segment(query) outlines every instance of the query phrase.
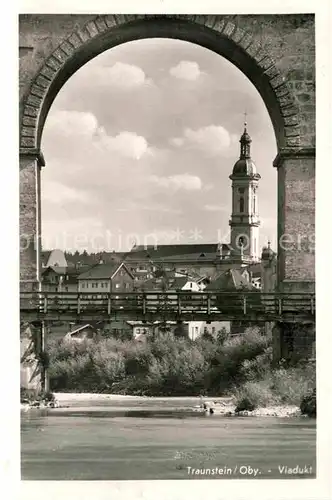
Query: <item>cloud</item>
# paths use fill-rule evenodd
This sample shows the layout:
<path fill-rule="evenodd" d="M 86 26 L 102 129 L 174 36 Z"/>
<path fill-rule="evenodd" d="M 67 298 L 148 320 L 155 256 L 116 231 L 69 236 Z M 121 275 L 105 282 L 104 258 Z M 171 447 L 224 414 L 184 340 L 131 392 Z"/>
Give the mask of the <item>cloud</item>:
<path fill-rule="evenodd" d="M 147 79 L 145 73 L 140 67 L 120 62 L 116 62 L 114 65 L 109 68 L 102 68 L 103 76 L 105 82 L 106 80 L 109 85 L 120 88 L 124 90 L 128 89 L 132 89 L 134 87 L 138 87 L 145 84 L 150 84 L 153 82 L 151 80 Z"/>
<path fill-rule="evenodd" d="M 112 137 L 107 135 L 104 129 L 101 128 L 99 131 L 99 140 L 97 143 L 97 147 L 100 149 L 105 149 L 116 152 L 122 156 L 129 158 L 136 159 L 140 159 L 143 155 L 149 151 L 149 146 L 145 138 L 136 134 L 132 132 L 124 131 Z"/>
<path fill-rule="evenodd" d="M 47 124 L 47 136 L 52 138 L 52 144 L 50 144 L 50 150 L 54 150 L 54 157 L 65 153 L 66 159 L 70 153 L 76 154 L 81 153 L 86 157 L 86 148 L 90 148 L 90 153 L 97 152 L 113 152 L 123 157 L 134 159 L 139 159 L 145 154 L 149 152 L 149 146 L 145 138 L 133 132 L 127 131 L 122 131 L 113 136 L 107 134 L 104 128 L 99 125 L 97 119 L 92 113 L 76 111 L 59 110 L 51 114 Z"/>
<path fill-rule="evenodd" d="M 228 212 L 230 209 L 230 207 L 227 207 L 219 205 L 210 205 L 208 204 L 204 206 L 204 210 L 212 212 Z"/>
<path fill-rule="evenodd" d="M 181 61 L 179 64 L 171 68 L 169 72 L 171 76 L 179 79 L 191 81 L 195 81 L 200 77 L 201 73 L 199 65 L 195 62 L 189 61 Z"/>
<path fill-rule="evenodd" d="M 184 143 L 184 139 L 179 137 L 174 137 L 176 138 L 172 138 L 169 140 L 170 144 L 177 147 L 181 147 Z"/>
<path fill-rule="evenodd" d="M 233 138 L 225 128 L 219 125 L 209 125 L 195 130 L 188 128 L 185 129 L 182 137 L 174 137 L 169 140 L 170 144 L 176 147 L 185 147 L 188 149 L 196 149 L 209 156 L 217 156 L 226 152 L 232 146 Z"/>
<path fill-rule="evenodd" d="M 201 179 L 197 176 L 193 176 L 189 174 L 182 174 L 166 177 L 160 177 L 153 175 L 149 178 L 150 182 L 156 185 L 156 186 L 168 189 L 180 190 L 181 189 L 190 191 L 195 190 L 199 190 L 202 188 L 202 184 Z"/>
<path fill-rule="evenodd" d="M 86 193 L 78 189 L 76 189 L 56 181 L 47 182 L 42 191 L 42 200 L 48 203 L 64 203 L 74 201 L 85 202 L 89 199 L 91 202 L 91 193 L 88 198 Z"/>
<path fill-rule="evenodd" d="M 160 204 L 156 204 L 142 205 L 139 203 L 131 200 L 127 202 L 125 206 L 121 206 L 114 209 L 118 212 L 130 212 L 139 210 L 146 212 L 157 212 L 162 213 L 177 214 L 181 213 L 181 210 L 174 208 L 170 206 L 163 206 Z"/>
<path fill-rule="evenodd" d="M 96 118 L 92 113 L 88 112 L 76 111 L 58 110 L 50 114 L 46 124 L 47 130 L 47 134 L 52 137 L 53 141 L 55 136 L 63 135 L 64 136 L 92 137 L 96 132 L 98 128 L 98 123 Z"/>
<path fill-rule="evenodd" d="M 80 86 L 85 89 L 90 85 L 91 87 L 91 82 L 99 88 L 111 89 L 114 90 L 126 91 L 140 88 L 147 85 L 152 85 L 153 83 L 152 79 L 147 78 L 145 72 L 138 66 L 117 61 L 112 66 L 102 65 L 92 65 L 90 62 L 86 70 L 80 70 L 82 77 L 80 80 Z"/>
<path fill-rule="evenodd" d="M 231 146 L 231 140 L 229 132 L 224 127 L 216 125 L 209 125 L 195 130 L 188 128 L 184 132 L 184 143 L 190 146 L 198 149 L 211 156 L 220 155 Z"/>

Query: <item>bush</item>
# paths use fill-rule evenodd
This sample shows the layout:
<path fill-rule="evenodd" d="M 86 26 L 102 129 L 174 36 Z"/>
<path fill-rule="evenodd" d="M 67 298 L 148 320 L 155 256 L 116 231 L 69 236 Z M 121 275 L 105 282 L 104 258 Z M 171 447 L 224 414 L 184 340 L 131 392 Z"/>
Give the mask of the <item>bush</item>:
<path fill-rule="evenodd" d="M 300 408 L 302 414 L 314 418 L 316 418 L 316 389 L 314 389 L 301 399 Z"/>
<path fill-rule="evenodd" d="M 267 347 L 262 354 L 258 354 L 257 356 L 252 359 L 246 359 L 242 362 L 240 370 L 242 376 L 244 380 L 261 380 L 268 376 L 271 370 L 272 354 L 272 347 Z"/>
<path fill-rule="evenodd" d="M 255 403 L 247 397 L 242 397 L 238 402 L 235 411 L 237 413 L 243 411 L 252 411 L 256 409 L 257 408 L 257 404 Z"/>
<path fill-rule="evenodd" d="M 271 348 L 269 343 L 259 330 L 250 328 L 244 335 L 216 340 L 200 338 L 195 341 L 185 338 L 168 336 L 150 340 L 142 344 L 132 340 L 123 340 L 111 338 L 102 338 L 96 341 L 72 342 L 50 341 L 47 346 L 50 363 L 49 373 L 51 391 L 102 392 L 128 394 L 193 396 L 202 393 L 213 396 L 223 395 L 235 392 L 238 405 L 263 406 L 272 402 L 286 403 L 299 405 L 304 396 L 315 387 L 315 366 L 309 363 L 290 367 L 281 366 L 271 371 Z"/>
<path fill-rule="evenodd" d="M 273 394 L 270 388 L 269 381 L 262 381 L 258 382 L 247 382 L 234 392 L 236 408 L 235 411 L 237 412 L 245 410 L 251 411 L 259 407 L 266 407 L 267 405 L 274 404 L 278 402 L 278 398 Z"/>
<path fill-rule="evenodd" d="M 280 396 L 280 403 L 291 404 L 299 406 L 301 401 L 305 395 L 315 387 L 315 367 L 309 364 L 306 366 L 298 366 L 286 368 L 281 368 L 273 370 L 270 377 L 271 379 L 271 390 Z"/>

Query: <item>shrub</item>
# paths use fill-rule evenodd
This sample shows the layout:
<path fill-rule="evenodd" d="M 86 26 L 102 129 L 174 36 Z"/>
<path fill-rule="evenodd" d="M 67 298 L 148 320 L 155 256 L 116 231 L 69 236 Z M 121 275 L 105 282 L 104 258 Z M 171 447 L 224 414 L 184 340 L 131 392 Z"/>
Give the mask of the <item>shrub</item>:
<path fill-rule="evenodd" d="M 293 404 L 299 406 L 301 401 L 306 394 L 315 387 L 315 368 L 309 364 L 308 366 L 298 366 L 286 368 L 280 368 L 272 371 L 271 376 L 271 389 L 277 394 L 278 394 L 282 403 Z"/>
<path fill-rule="evenodd" d="M 316 418 L 316 389 L 313 389 L 313 390 L 303 397 L 300 404 L 300 409 L 302 414 L 314 418 Z"/>
<path fill-rule="evenodd" d="M 247 397 L 244 396 L 244 397 L 239 400 L 236 407 L 235 412 L 237 413 L 243 411 L 252 411 L 256 409 L 257 408 L 257 404 L 255 403 Z"/>
<path fill-rule="evenodd" d="M 224 395 L 235 390 L 238 405 L 244 397 L 253 405 L 263 406 L 270 401 L 277 401 L 299 405 L 304 396 L 315 387 L 315 366 L 309 363 L 288 367 L 281 365 L 271 372 L 271 348 L 269 343 L 259 330 L 250 328 L 244 335 L 229 338 L 219 341 L 202 338 L 192 341 L 187 338 L 179 338 L 168 336 L 153 339 L 143 344 L 130 340 L 124 341 L 112 338 L 102 338 L 96 341 L 72 342 L 50 341 L 46 347 L 50 360 L 50 386 L 52 391 L 111 392 L 126 394 L 167 395 L 198 395 L 202 393 L 213 396 Z"/>
<path fill-rule="evenodd" d="M 269 381 L 260 381 L 258 382 L 247 382 L 240 387 L 239 389 L 235 390 L 235 395 L 236 412 L 246 410 L 251 411 L 259 407 L 264 407 L 270 404 L 274 404 L 278 402 L 277 397 L 271 392 Z"/>
<path fill-rule="evenodd" d="M 258 355 L 252 359 L 246 359 L 242 362 L 240 370 L 242 376 L 244 380 L 261 380 L 265 378 L 269 374 L 271 369 L 272 355 L 272 347 L 267 347 L 264 352 Z"/>

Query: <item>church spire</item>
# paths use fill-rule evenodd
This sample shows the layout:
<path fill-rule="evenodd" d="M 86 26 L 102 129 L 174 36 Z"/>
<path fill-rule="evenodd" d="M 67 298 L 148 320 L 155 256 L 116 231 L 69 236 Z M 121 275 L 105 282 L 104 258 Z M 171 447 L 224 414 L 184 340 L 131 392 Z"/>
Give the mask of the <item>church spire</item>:
<path fill-rule="evenodd" d="M 241 143 L 240 152 L 240 159 L 249 159 L 250 157 L 250 150 L 251 138 L 248 133 L 247 130 L 247 123 L 246 118 L 247 114 L 245 112 L 244 131 L 240 139 L 240 145 Z"/>

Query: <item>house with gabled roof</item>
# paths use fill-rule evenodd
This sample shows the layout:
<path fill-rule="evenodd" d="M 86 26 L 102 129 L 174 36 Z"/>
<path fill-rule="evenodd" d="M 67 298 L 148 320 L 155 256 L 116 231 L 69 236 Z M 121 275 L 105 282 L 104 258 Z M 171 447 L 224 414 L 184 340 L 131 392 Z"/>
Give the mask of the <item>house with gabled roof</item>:
<path fill-rule="evenodd" d="M 79 325 L 75 326 L 65 335 L 63 340 L 66 341 L 77 341 L 82 342 L 85 340 L 96 340 L 98 336 L 98 331 L 95 326 L 94 326 L 90 324 L 85 324 L 83 325 Z"/>
<path fill-rule="evenodd" d="M 118 292 L 133 291 L 135 282 L 133 274 L 123 262 L 120 264 L 116 262 L 105 263 L 101 262 L 82 273 L 78 276 L 78 292 L 113 293 Z"/>
<path fill-rule="evenodd" d="M 43 291 L 48 292 L 78 292 L 78 281 L 77 277 L 81 271 L 71 267 L 50 266 L 42 270 L 41 276 L 42 286 Z"/>
<path fill-rule="evenodd" d="M 205 291 L 231 291 L 243 290 L 253 291 L 257 289 L 251 284 L 249 273 L 245 268 L 241 273 L 241 270 L 232 268 L 223 272 L 218 275 L 206 286 Z"/>
<path fill-rule="evenodd" d="M 139 288 L 143 291 L 162 291 L 166 290 L 170 292 L 174 292 L 182 290 L 189 290 L 193 292 L 199 292 L 201 289 L 196 280 L 195 280 L 188 276 L 175 276 L 174 273 L 166 273 L 166 277 L 161 277 L 159 278 L 155 277 L 145 281 L 140 284 Z"/>
<path fill-rule="evenodd" d="M 253 292 L 259 292 L 255 285 L 251 281 L 249 271 L 244 272 L 239 269 L 228 269 L 227 271 L 223 272 L 210 282 L 205 289 L 205 291 L 212 292 L 234 292 L 243 290 Z M 229 296 L 225 295 L 224 297 L 220 296 L 219 300 L 220 306 L 217 307 L 221 310 L 226 309 L 230 306 L 233 308 L 236 307 L 241 308 L 242 304 L 241 299 L 237 299 L 237 297 Z M 252 324 L 244 319 L 230 322 L 230 334 L 239 334 L 244 333 L 244 331 L 252 325 Z M 259 295 L 257 295 L 257 300 L 259 300 Z"/>

